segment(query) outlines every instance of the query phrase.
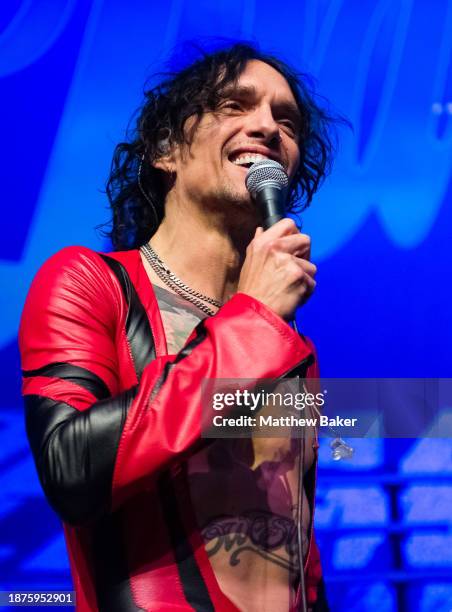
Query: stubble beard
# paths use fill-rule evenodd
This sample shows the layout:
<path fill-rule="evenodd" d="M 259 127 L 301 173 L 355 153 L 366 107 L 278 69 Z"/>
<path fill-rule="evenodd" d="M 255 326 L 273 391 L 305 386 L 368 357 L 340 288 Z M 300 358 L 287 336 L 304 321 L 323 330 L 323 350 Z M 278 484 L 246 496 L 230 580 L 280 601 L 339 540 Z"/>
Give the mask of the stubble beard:
<path fill-rule="evenodd" d="M 226 213 L 227 216 L 237 216 L 241 218 L 255 218 L 258 214 L 257 206 L 250 194 L 245 187 L 242 189 L 238 189 L 229 183 L 223 182 L 212 195 L 210 200 L 212 208 Z"/>
<path fill-rule="evenodd" d="M 247 246 L 251 240 L 257 226 L 262 224 L 262 217 L 256 204 L 249 193 L 246 189 L 240 190 L 229 184 L 222 184 L 217 190 L 213 199 L 218 216 L 221 220 L 221 225 L 237 244 L 243 246 Z"/>
<path fill-rule="evenodd" d="M 253 200 L 244 183 L 242 188 L 236 186 L 233 181 L 225 179 L 208 192 L 200 193 L 198 184 L 188 195 L 193 202 L 197 202 L 197 206 L 203 214 L 208 216 L 215 225 L 218 223 L 229 231 L 235 233 L 235 229 L 245 231 L 250 230 L 262 224 L 262 217 L 255 201 Z"/>

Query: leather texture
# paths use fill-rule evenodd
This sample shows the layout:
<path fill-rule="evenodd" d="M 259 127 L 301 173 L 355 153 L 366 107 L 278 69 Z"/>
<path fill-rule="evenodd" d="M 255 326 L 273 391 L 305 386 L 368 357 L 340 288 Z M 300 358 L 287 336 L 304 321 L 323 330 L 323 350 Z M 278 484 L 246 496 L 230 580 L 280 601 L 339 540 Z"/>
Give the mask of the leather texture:
<path fill-rule="evenodd" d="M 204 379 L 278 378 L 309 362 L 306 377 L 319 376 L 312 345 L 263 304 L 245 294 L 236 294 L 214 316 L 199 323 L 179 355 L 167 356 L 165 337 L 156 299 L 137 250 L 100 255 L 81 246 L 61 250 L 44 264 L 32 283 L 22 316 L 19 339 L 24 374 L 23 391 L 25 399 L 27 432 L 41 483 L 52 506 L 64 522 L 69 555 L 79 611 L 116 610 L 237 610 L 222 594 L 206 558 L 199 549 L 195 524 L 187 524 L 188 511 L 178 505 L 175 484 L 182 479 L 184 460 L 207 442 L 201 439 L 201 386 Z M 309 600 L 313 604 L 322 571 L 313 535 L 306 567 Z"/>

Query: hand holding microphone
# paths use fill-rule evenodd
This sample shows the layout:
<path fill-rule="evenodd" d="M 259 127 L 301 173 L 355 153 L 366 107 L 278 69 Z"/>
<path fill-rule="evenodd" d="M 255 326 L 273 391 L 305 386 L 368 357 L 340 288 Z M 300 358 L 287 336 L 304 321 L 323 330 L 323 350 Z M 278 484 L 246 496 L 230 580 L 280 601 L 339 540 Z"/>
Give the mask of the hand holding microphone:
<path fill-rule="evenodd" d="M 314 278 L 317 270 L 315 265 L 310 262 L 310 237 L 299 232 L 293 220 L 284 217 L 284 191 L 288 184 L 288 178 L 282 166 L 273 160 L 264 160 L 254 164 L 248 172 L 246 184 L 251 193 L 262 209 L 265 227 L 270 229 L 258 228 L 253 239 L 248 246 L 245 260 L 241 272 L 237 291 L 248 294 L 264 303 L 284 319 L 289 320 L 293 317 L 296 308 L 304 303 L 311 296 L 316 284 Z"/>

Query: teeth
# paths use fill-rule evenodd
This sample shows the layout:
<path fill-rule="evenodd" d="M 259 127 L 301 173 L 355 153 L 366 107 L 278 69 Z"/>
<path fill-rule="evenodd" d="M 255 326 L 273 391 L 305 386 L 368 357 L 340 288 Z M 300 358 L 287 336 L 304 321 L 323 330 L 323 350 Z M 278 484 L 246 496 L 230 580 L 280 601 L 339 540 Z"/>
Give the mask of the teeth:
<path fill-rule="evenodd" d="M 244 154 L 233 160 L 232 164 L 233 163 L 237 165 L 242 165 L 251 164 L 261 160 L 269 159 L 263 155 L 259 154 Z"/>

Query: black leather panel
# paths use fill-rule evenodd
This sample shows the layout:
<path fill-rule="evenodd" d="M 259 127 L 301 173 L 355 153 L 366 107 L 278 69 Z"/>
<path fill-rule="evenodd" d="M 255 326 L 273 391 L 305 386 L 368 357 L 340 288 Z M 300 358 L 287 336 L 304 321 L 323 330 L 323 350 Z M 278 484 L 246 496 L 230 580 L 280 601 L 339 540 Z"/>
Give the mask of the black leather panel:
<path fill-rule="evenodd" d="M 123 265 L 113 258 L 104 255 L 100 255 L 113 272 L 121 286 L 128 308 L 126 323 L 126 333 L 134 362 L 134 364 L 138 379 L 140 378 L 144 369 L 150 362 L 156 358 L 155 345 L 152 332 L 146 312 L 139 298 L 127 272 Z"/>
<path fill-rule="evenodd" d="M 84 368 L 63 362 L 55 362 L 34 370 L 23 370 L 21 375 L 25 378 L 39 376 L 57 378 L 69 381 L 81 386 L 91 393 L 98 399 L 103 399 L 110 396 L 110 392 L 107 386 L 101 378 L 92 372 Z"/>
<path fill-rule="evenodd" d="M 292 370 L 285 375 L 285 377 L 290 378 L 295 378 L 297 377 L 305 380 L 308 368 L 314 363 L 314 357 L 311 353 L 309 356 L 300 363 Z"/>
<path fill-rule="evenodd" d="M 133 599 L 131 590 L 126 551 L 123 539 L 123 520 L 126 520 L 121 509 L 115 513 L 105 516 L 94 525 L 92 541 L 92 551 L 95 576 L 96 593 L 99 612 L 140 612 Z"/>
<path fill-rule="evenodd" d="M 197 335 L 187 344 L 186 344 L 178 354 L 174 362 L 175 363 L 179 362 L 186 357 L 189 356 L 194 349 L 205 340 L 207 334 L 204 322 L 202 319 L 197 325 L 195 329 Z"/>
<path fill-rule="evenodd" d="M 50 504 L 63 520 L 72 525 L 82 525 L 90 523 L 110 509 L 113 472 L 118 447 L 128 410 L 137 392 L 137 385 L 129 390 L 113 398 L 101 400 L 82 412 L 62 402 L 58 402 L 38 395 L 28 395 L 24 397 L 26 416 L 26 428 L 40 480 Z"/>

